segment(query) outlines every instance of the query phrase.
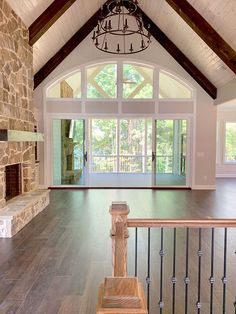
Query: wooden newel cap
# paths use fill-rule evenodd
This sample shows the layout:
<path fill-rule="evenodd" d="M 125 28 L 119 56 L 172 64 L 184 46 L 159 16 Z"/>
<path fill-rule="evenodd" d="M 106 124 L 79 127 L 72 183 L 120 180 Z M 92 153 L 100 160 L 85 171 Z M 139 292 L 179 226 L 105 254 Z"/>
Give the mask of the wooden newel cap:
<path fill-rule="evenodd" d="M 110 207 L 109 211 L 111 215 L 128 215 L 130 211 L 129 207 L 126 202 L 112 202 L 111 206 Z"/>

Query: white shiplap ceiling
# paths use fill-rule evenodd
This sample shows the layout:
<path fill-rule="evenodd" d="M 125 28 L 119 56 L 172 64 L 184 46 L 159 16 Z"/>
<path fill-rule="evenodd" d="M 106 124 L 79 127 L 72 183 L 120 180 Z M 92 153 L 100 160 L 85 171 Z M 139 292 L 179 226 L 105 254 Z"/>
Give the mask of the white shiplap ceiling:
<path fill-rule="evenodd" d="M 217 87 L 221 87 L 236 76 L 218 57 L 164 0 L 140 0 L 139 4 L 142 9 L 173 42 L 212 83 Z M 72 36 L 99 8 L 105 1 L 101 0 L 77 0 L 59 19 L 34 45 L 34 72 L 36 73 Z M 195 8 L 236 51 L 236 0 L 188 0 Z M 11 6 L 28 27 L 54 0 L 7 0 Z"/>

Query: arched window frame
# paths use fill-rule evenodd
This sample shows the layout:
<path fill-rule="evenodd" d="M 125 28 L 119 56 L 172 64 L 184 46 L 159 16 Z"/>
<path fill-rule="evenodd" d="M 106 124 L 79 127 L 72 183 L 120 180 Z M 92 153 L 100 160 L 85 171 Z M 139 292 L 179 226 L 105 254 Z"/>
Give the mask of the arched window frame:
<path fill-rule="evenodd" d="M 190 101 L 194 100 L 195 96 L 195 88 L 187 80 L 175 73 L 166 68 L 151 64 L 146 62 L 142 62 L 134 60 L 106 60 L 98 62 L 93 62 L 88 64 L 82 65 L 71 70 L 58 77 L 54 81 L 49 83 L 46 87 L 46 99 L 52 101 L 52 100 L 63 101 L 102 101 L 111 101 L 120 100 L 124 102 L 127 101 L 163 101 Z M 97 65 L 104 65 L 107 64 L 117 64 L 117 98 L 87 98 L 87 69 Z M 130 64 L 148 68 L 153 70 L 153 98 L 123 98 L 123 64 Z M 81 98 L 56 98 L 48 97 L 48 93 L 51 88 L 60 82 L 60 81 L 69 77 L 77 72 L 81 72 Z M 160 74 L 161 72 L 169 76 L 173 79 L 187 88 L 190 92 L 191 98 L 159 98 L 160 80 Z"/>

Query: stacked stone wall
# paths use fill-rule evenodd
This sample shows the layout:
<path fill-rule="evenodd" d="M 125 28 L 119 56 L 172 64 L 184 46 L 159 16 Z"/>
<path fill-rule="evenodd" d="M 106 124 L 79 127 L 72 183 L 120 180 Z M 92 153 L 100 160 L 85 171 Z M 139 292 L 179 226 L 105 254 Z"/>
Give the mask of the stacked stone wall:
<path fill-rule="evenodd" d="M 0 0 L 0 129 L 7 129 L 23 131 L 34 131 L 34 126 L 36 125 L 33 101 L 33 53 L 32 48 L 28 42 L 28 29 L 10 7 L 5 0 Z M 5 203 L 5 166 L 18 163 L 22 163 L 23 181 L 23 192 L 32 191 L 35 187 L 35 164 L 34 147 L 35 143 L 31 142 L 0 142 L 0 209 Z"/>

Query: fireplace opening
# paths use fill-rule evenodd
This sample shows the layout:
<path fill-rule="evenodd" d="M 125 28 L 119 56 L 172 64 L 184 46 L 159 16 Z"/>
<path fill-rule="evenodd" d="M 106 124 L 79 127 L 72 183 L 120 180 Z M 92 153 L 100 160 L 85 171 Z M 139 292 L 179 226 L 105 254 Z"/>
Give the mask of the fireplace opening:
<path fill-rule="evenodd" d="M 6 180 L 6 197 L 5 195 L 6 201 L 7 201 L 21 194 L 22 192 L 21 172 L 21 164 L 16 164 L 12 165 L 6 166 L 5 172 Z"/>

